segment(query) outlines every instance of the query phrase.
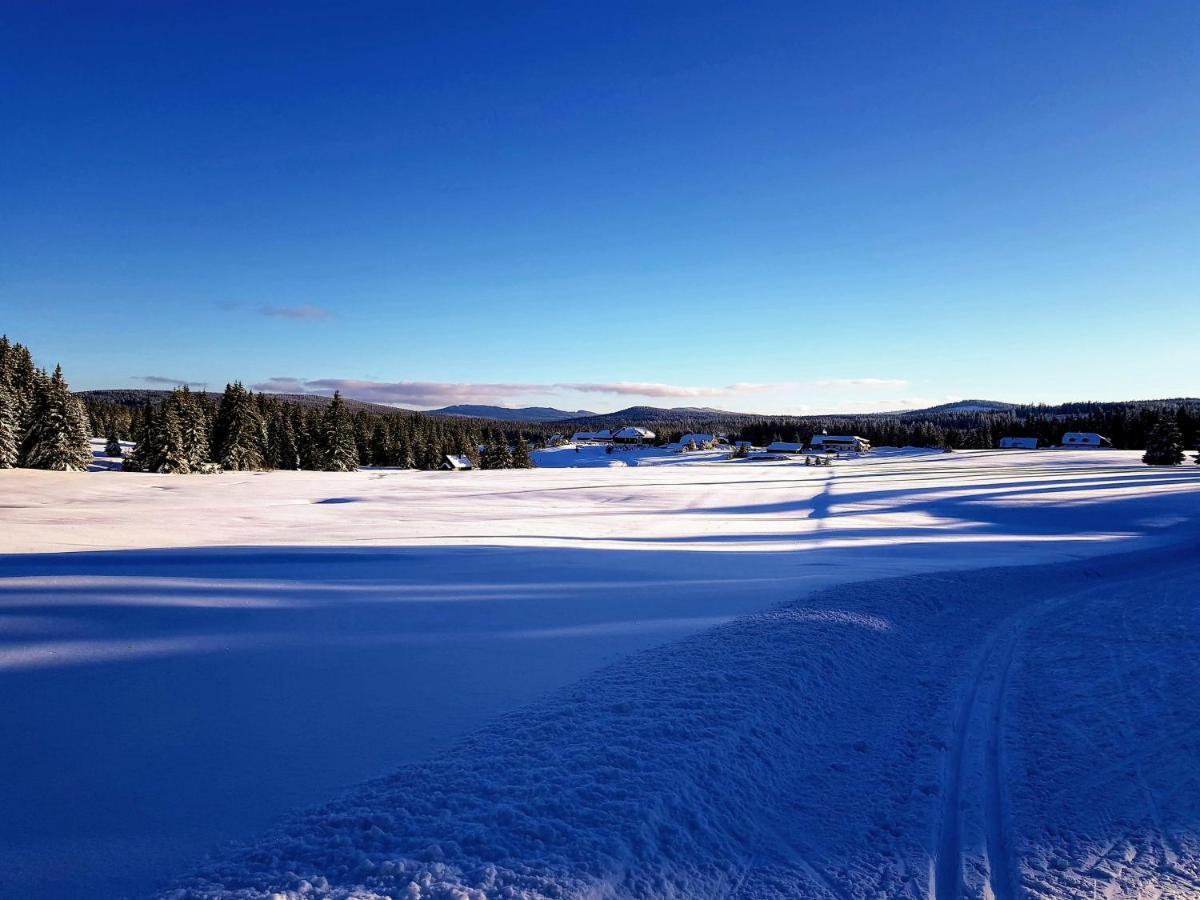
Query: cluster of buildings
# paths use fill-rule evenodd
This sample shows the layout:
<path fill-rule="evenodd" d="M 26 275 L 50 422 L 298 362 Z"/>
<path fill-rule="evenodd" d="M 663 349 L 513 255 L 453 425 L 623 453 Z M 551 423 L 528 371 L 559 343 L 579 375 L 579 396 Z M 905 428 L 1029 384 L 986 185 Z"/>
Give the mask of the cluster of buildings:
<path fill-rule="evenodd" d="M 571 436 L 570 443 L 605 443 L 631 445 L 642 445 L 648 443 L 652 444 L 656 437 L 654 432 L 645 428 L 630 426 L 626 426 L 615 431 L 608 429 L 590 432 L 580 431 Z"/>
<path fill-rule="evenodd" d="M 868 452 L 871 446 L 869 441 L 859 436 L 818 434 L 809 443 L 776 441 L 763 448 L 753 447 L 747 441 L 738 441 L 732 447 L 749 452 L 776 454 L 798 454 L 806 452 Z M 652 445 L 657 437 L 654 432 L 645 428 L 628 426 L 616 430 L 580 431 L 572 435 L 568 442 L 578 444 Z M 689 433 L 682 436 L 679 440 L 664 444 L 662 448 L 680 452 L 692 449 L 732 448 L 727 436 L 710 433 Z M 554 435 L 549 443 L 565 442 L 560 435 Z"/>
<path fill-rule="evenodd" d="M 1066 432 L 1058 446 L 1063 449 L 1112 447 L 1110 439 L 1096 433 Z M 1036 449 L 1040 446 L 1037 437 L 1021 437 L 1007 436 L 1000 439 L 999 449 Z"/>

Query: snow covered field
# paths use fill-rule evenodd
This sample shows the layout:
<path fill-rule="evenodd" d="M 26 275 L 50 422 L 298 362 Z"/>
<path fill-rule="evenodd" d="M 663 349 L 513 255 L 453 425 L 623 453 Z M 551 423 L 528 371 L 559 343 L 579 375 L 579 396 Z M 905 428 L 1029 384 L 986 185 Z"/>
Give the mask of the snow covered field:
<path fill-rule="evenodd" d="M 282 890 L 341 896 L 514 896 L 997 896 L 1200 895 L 1200 698 L 1198 690 L 1200 467 L 1149 469 L 1127 452 L 887 452 L 829 467 L 723 460 L 720 454 L 576 453 L 570 448 L 542 455 L 536 471 L 280 473 L 188 477 L 0 471 L 0 714 L 10 728 L 0 747 L 0 896 L 107 897 L 148 893 L 197 865 L 183 896 Z M 202 854 L 233 838 L 251 843 L 200 865 Z"/>

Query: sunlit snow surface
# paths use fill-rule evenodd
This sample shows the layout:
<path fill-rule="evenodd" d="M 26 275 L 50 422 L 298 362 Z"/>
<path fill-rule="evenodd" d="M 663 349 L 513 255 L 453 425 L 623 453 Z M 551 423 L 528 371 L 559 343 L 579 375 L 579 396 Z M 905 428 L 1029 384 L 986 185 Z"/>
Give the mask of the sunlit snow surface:
<path fill-rule="evenodd" d="M 1196 895 L 1200 796 L 1196 529 L 1200 508 L 1200 466 L 1150 470 L 1124 452 L 886 452 L 829 467 L 724 460 L 715 454 L 608 453 L 544 453 L 535 472 L 278 473 L 197 477 L 0 472 L 0 711 L 9 727 L 0 748 L 0 896 L 109 897 L 150 892 L 189 869 L 183 896 L 290 892 L 320 896 L 1022 896 Z M 247 842 L 203 864 L 200 857 L 230 838 Z"/>

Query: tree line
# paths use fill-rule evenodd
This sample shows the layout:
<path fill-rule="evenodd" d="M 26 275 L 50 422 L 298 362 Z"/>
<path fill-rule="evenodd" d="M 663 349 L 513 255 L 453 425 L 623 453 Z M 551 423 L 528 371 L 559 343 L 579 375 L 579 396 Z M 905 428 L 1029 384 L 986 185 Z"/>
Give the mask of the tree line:
<path fill-rule="evenodd" d="M 534 465 L 524 436 L 486 428 L 472 420 L 442 420 L 413 413 L 379 413 L 350 409 L 337 391 L 325 407 L 314 407 L 247 390 L 239 381 L 228 385 L 217 404 L 183 386 L 172 391 L 159 403 L 147 402 L 131 416 L 129 427 L 134 447 L 123 463 L 126 470 L 178 474 L 213 471 L 286 470 L 353 471 L 362 465 L 429 470 L 442 468 L 448 456 L 466 457 L 473 466 L 483 468 L 528 468 Z M 95 418 L 109 417 L 108 446 L 119 445 L 119 413 L 95 403 Z"/>
<path fill-rule="evenodd" d="M 148 401 L 136 408 L 73 396 L 59 366 L 51 374 L 37 368 L 28 347 L 0 336 L 0 468 L 22 467 L 82 471 L 92 460 L 91 437 L 103 436 L 107 455 L 124 458 L 122 467 L 131 471 L 182 474 L 217 471 L 294 470 L 350 471 L 362 465 L 432 470 L 444 466 L 447 456 L 462 456 L 479 468 L 532 468 L 531 450 L 522 429 L 474 419 L 437 418 L 403 410 L 385 413 L 350 408 L 338 393 L 322 408 L 249 391 L 239 381 L 228 385 L 220 398 L 179 387 L 157 402 Z M 121 442 L 134 443 L 126 455 Z"/>
<path fill-rule="evenodd" d="M 1144 401 L 1082 404 L 1071 404 L 1067 407 L 1028 406 L 996 411 L 984 411 L 889 415 L 774 417 L 715 416 L 674 419 L 667 417 L 646 424 L 662 438 L 675 440 L 688 432 L 714 432 L 762 446 L 774 441 L 806 442 L 823 431 L 832 434 L 856 434 L 869 440 L 874 446 L 913 446 L 964 449 L 996 448 L 1001 437 L 1035 437 L 1043 447 L 1059 444 L 1065 431 L 1096 432 L 1110 439 L 1117 449 L 1144 449 L 1161 420 L 1172 422 L 1183 447 L 1191 449 L 1200 445 L 1200 401 L 1187 399 L 1155 402 Z"/>

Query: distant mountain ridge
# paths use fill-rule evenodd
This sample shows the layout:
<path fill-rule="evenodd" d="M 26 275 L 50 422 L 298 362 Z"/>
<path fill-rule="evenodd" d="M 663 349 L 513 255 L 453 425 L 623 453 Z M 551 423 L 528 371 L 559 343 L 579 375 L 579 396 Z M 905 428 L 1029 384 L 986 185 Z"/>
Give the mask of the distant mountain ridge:
<path fill-rule="evenodd" d="M 586 410 L 566 411 L 550 407 L 534 407 L 512 408 L 501 406 L 478 404 L 459 404 L 426 411 L 428 415 L 457 416 L 505 421 L 547 423 L 567 421 L 597 416 L 597 414 Z"/>
<path fill-rule="evenodd" d="M 896 419 L 907 422 L 926 419 L 948 424 L 956 424 L 983 416 L 1010 413 L 1023 417 L 1032 414 L 1047 416 L 1077 415 L 1091 407 L 1119 405 L 1137 408 L 1200 406 L 1200 398 L 1166 398 L 1150 400 L 1077 402 L 1057 404 L 1020 404 L 982 399 L 965 399 L 924 408 L 861 413 L 829 413 L 796 415 L 737 412 L 705 407 L 681 407 L 667 408 L 644 405 L 633 406 L 609 413 L 596 413 L 584 410 L 572 412 L 549 407 L 512 408 L 485 404 L 460 404 L 427 411 L 418 411 L 368 402 L 345 397 L 346 405 L 352 409 L 391 415 L 423 415 L 454 418 L 472 418 L 494 422 L 582 430 L 607 427 L 667 425 L 704 430 L 706 426 L 734 428 L 765 421 L 796 422 Z M 127 388 L 75 392 L 83 398 L 136 408 L 147 402 L 160 402 L 170 391 L 154 389 Z M 327 406 L 331 397 L 313 394 L 270 394 L 279 399 L 317 408 Z M 207 392 L 206 396 L 219 402 L 220 392 Z"/>

